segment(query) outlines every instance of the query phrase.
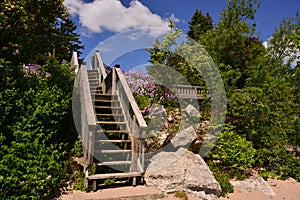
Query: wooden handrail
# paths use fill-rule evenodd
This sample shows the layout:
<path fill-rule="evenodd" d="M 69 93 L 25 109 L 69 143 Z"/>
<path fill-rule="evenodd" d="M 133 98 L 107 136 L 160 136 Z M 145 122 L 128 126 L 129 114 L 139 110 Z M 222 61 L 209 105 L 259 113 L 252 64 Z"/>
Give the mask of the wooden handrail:
<path fill-rule="evenodd" d="M 100 82 L 102 82 L 107 76 L 107 75 L 102 59 L 100 55 L 100 52 L 97 50 L 95 54 L 92 58 L 92 63 L 90 64 L 92 64 L 91 68 L 97 70 L 98 70 L 100 78 Z"/>
<path fill-rule="evenodd" d="M 121 84 L 120 85 L 122 86 L 126 96 L 127 96 L 128 102 L 132 110 L 137 122 L 139 126 L 144 128 L 148 126 L 147 125 L 144 119 L 136 102 L 129 87 L 124 75 L 121 69 L 119 68 L 115 68 L 115 67 L 112 69 L 116 71 L 116 81 L 120 81 Z"/>
<path fill-rule="evenodd" d="M 87 70 L 86 65 L 82 65 L 80 69 L 80 73 L 81 87 L 81 93 L 83 96 L 83 98 L 85 106 L 85 110 L 87 118 L 87 124 L 90 125 L 94 125 L 96 126 L 95 114 L 94 111 L 93 106 L 90 89 L 88 79 Z"/>
<path fill-rule="evenodd" d="M 87 166 L 93 163 L 93 154 L 94 150 L 93 146 L 94 142 L 94 132 L 96 128 L 96 122 L 91 95 L 90 90 L 88 79 L 87 70 L 85 63 L 84 65 L 83 63 L 79 69 L 78 75 L 79 81 L 78 85 L 79 89 L 80 107 L 80 113 L 81 135 L 83 143 L 84 157 L 84 172 L 87 172 Z"/>

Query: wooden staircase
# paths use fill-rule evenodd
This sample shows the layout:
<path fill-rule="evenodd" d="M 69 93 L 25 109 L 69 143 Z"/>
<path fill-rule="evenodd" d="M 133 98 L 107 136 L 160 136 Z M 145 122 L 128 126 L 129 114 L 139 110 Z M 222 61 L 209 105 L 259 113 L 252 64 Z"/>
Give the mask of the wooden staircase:
<path fill-rule="evenodd" d="M 133 97 L 121 70 L 115 67 L 107 74 L 104 68 L 99 52 L 92 57 L 92 69 L 88 71 L 83 63 L 79 70 L 79 84 L 81 99 L 81 122 L 84 153 L 84 169 L 86 184 L 87 188 L 92 181 L 93 185 L 93 190 L 97 190 L 98 180 L 111 179 L 116 179 L 131 178 L 133 186 L 137 184 L 137 176 L 142 178 L 144 171 L 144 142 L 143 138 L 144 130 L 147 126 L 141 114 Z M 89 168 L 93 166 L 96 170 L 95 174 L 89 174 Z"/>

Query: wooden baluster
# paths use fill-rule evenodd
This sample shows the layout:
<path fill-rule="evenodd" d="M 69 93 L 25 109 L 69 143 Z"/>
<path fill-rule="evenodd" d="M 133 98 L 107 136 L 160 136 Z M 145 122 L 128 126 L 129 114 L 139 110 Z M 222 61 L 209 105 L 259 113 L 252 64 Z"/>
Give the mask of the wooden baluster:
<path fill-rule="evenodd" d="M 131 137 L 132 143 L 131 141 L 132 147 L 132 162 L 131 171 L 134 172 L 138 172 L 137 168 L 138 156 L 138 129 L 139 129 L 137 124 L 136 117 L 137 116 L 133 115 L 132 133 Z M 133 186 L 137 185 L 136 184 L 136 177 L 134 177 L 133 180 Z"/>
<path fill-rule="evenodd" d="M 115 67 L 113 67 L 112 72 L 112 94 L 115 95 L 116 93 L 116 74 Z"/>

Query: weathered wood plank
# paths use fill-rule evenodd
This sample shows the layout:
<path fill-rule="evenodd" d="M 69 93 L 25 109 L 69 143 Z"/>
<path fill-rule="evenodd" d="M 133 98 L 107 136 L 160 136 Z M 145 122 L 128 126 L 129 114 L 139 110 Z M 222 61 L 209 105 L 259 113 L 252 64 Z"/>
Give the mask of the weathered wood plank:
<path fill-rule="evenodd" d="M 142 176 L 141 175 L 141 173 L 135 172 L 130 172 L 126 173 L 117 173 L 105 174 L 101 174 L 91 175 L 87 177 L 90 180 L 102 179 L 119 178 L 136 177 Z"/>
<path fill-rule="evenodd" d="M 126 125 L 126 122 L 118 121 L 98 121 L 95 123 L 100 124 L 110 124 L 117 125 L 122 124 Z"/>
<path fill-rule="evenodd" d="M 143 117 L 135 100 L 124 76 L 123 73 L 120 68 L 114 68 L 116 71 L 117 77 L 123 87 L 123 89 L 129 101 L 129 103 L 132 108 L 133 112 L 136 117 L 137 122 L 140 127 L 147 127 L 147 125 Z"/>
<path fill-rule="evenodd" d="M 131 140 L 127 140 L 123 139 L 121 140 L 96 140 L 99 142 L 106 142 L 113 143 L 113 142 L 118 143 L 122 143 L 125 142 L 123 143 L 127 142 L 127 143 L 131 142 Z"/>
<path fill-rule="evenodd" d="M 99 166 L 105 166 L 120 165 L 128 165 L 132 163 L 132 161 L 112 161 L 110 162 L 103 162 L 96 164 Z"/>
<path fill-rule="evenodd" d="M 94 112 L 92 100 L 90 93 L 90 88 L 89 86 L 87 72 L 86 65 L 82 65 L 80 69 L 81 77 L 81 92 L 83 96 L 84 104 L 85 105 L 84 108 L 87 118 L 88 125 L 91 125 L 96 126 L 95 114 Z"/>
<path fill-rule="evenodd" d="M 107 154 L 122 153 L 131 153 L 131 150 L 125 150 L 122 149 L 118 150 L 99 150 L 96 152 Z"/>
<path fill-rule="evenodd" d="M 101 74 L 102 74 L 104 80 L 107 76 L 107 74 L 105 68 L 103 64 L 102 58 L 101 58 L 99 50 L 98 52 L 97 50 L 95 55 L 98 63 L 98 66 L 97 66 L 100 70 Z"/>

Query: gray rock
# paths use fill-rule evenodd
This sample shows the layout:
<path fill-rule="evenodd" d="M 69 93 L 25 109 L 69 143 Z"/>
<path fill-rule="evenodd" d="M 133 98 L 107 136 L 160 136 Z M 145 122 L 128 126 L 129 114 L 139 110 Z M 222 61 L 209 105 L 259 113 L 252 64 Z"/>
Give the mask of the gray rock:
<path fill-rule="evenodd" d="M 171 140 L 172 145 L 176 148 L 177 147 L 188 147 L 197 137 L 197 135 L 193 127 L 193 126 L 188 127 L 188 128 L 181 131 L 177 133 L 176 134 Z"/>
<path fill-rule="evenodd" d="M 177 191 L 184 191 L 198 195 L 205 199 L 217 199 L 217 196 L 221 196 L 221 187 L 214 177 L 208 166 L 200 156 L 199 154 L 194 154 L 186 149 L 182 148 L 178 148 L 177 152 L 161 152 L 157 154 L 150 159 L 151 163 L 146 170 L 145 175 L 145 180 L 147 185 L 155 187 L 160 189 L 166 193 L 171 193 Z"/>
<path fill-rule="evenodd" d="M 188 116 L 193 117 L 199 117 L 200 116 L 200 112 L 192 105 L 190 104 L 184 109 L 182 110 L 188 114 Z"/>
<path fill-rule="evenodd" d="M 270 196 L 276 195 L 274 191 L 264 179 L 260 177 L 253 176 L 248 179 L 246 179 L 242 181 L 230 181 L 231 184 L 236 188 L 240 190 L 253 191 L 257 191 L 265 193 L 267 195 L 272 195 Z"/>

